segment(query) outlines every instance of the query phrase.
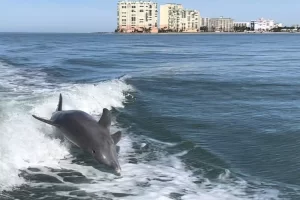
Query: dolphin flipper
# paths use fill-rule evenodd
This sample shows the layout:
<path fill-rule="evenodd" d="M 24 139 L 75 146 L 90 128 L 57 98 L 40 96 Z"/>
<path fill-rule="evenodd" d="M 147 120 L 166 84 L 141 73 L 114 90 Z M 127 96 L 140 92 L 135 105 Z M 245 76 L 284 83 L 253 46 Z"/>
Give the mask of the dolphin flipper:
<path fill-rule="evenodd" d="M 59 100 L 59 101 L 56 111 L 62 111 L 62 96 L 60 93 Z"/>
<path fill-rule="evenodd" d="M 109 127 L 111 124 L 111 115 L 109 110 L 105 108 L 104 107 L 102 115 L 98 123 L 100 123 L 98 124 L 105 128 L 109 128 Z"/>
<path fill-rule="evenodd" d="M 52 121 L 41 118 L 34 115 L 32 115 L 34 118 L 38 120 L 53 126 L 58 127 L 58 125 L 53 122 Z"/>
<path fill-rule="evenodd" d="M 116 146 L 116 152 L 119 153 L 120 151 L 120 146 Z"/>
<path fill-rule="evenodd" d="M 121 135 L 122 135 L 121 131 L 119 131 L 117 132 L 112 135 L 111 136 L 115 144 L 116 145 L 121 139 Z"/>

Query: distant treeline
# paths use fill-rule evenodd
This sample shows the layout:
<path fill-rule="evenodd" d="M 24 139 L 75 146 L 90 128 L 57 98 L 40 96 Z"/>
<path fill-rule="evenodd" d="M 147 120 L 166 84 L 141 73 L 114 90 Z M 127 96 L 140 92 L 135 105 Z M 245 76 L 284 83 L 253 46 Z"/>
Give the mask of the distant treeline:
<path fill-rule="evenodd" d="M 284 26 L 286 27 L 277 27 L 272 29 L 273 32 L 278 32 L 291 31 L 295 30 L 300 31 L 300 27 L 292 27 L 294 26 L 290 27 Z"/>
<path fill-rule="evenodd" d="M 134 29 L 133 33 L 151 33 L 152 28 L 150 27 L 151 28 L 146 28 L 142 27 L 139 29 Z M 116 30 L 115 28 L 115 32 L 118 33 L 124 33 L 125 31 L 125 30 L 117 28 Z"/>
<path fill-rule="evenodd" d="M 300 27 L 290 27 L 284 26 L 286 27 L 277 27 L 270 30 L 262 30 L 260 31 L 278 32 L 291 32 L 297 30 L 299 33 L 300 31 Z M 251 31 L 251 28 L 246 26 L 234 26 L 233 28 L 233 32 L 242 32 Z M 182 29 L 173 29 L 161 28 L 163 29 L 158 29 L 158 33 L 165 33 L 180 32 L 184 32 L 184 30 Z M 135 29 L 134 28 L 133 33 L 151 33 L 152 28 L 145 28 L 141 27 L 140 29 Z M 215 29 L 209 30 L 210 29 L 206 26 L 202 26 L 204 27 L 199 27 L 201 28 L 196 31 L 207 32 L 215 32 Z M 115 32 L 124 33 L 125 31 L 126 30 L 120 29 L 116 29 Z"/>

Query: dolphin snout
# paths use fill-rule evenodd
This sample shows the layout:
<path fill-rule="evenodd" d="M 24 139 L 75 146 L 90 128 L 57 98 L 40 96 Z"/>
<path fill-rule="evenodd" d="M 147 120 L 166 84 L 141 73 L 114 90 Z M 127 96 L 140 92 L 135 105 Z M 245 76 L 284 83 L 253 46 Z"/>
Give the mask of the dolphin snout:
<path fill-rule="evenodd" d="M 119 176 L 121 173 L 121 169 L 118 163 L 113 163 L 113 166 L 112 167 L 114 168 L 115 174 L 116 172 Z"/>
<path fill-rule="evenodd" d="M 118 168 L 114 170 L 116 171 L 115 172 L 119 175 L 121 174 L 121 170 L 122 169 Z"/>

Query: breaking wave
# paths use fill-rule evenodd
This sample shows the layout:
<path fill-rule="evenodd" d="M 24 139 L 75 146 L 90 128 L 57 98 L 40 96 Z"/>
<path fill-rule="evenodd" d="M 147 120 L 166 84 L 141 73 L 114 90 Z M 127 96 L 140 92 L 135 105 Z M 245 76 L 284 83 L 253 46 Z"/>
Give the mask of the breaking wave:
<path fill-rule="evenodd" d="M 0 86 L 4 92 L 0 95 L 7 96 L 1 101 L 0 128 L 0 153 L 1 157 L 0 168 L 0 193 L 3 198 L 20 197 L 18 191 L 25 188 L 28 194 L 32 199 L 39 193 L 43 194 L 45 198 L 52 195 L 64 197 L 71 197 L 80 199 L 104 197 L 110 198 L 135 199 L 192 199 L 221 200 L 248 199 L 278 199 L 278 192 L 274 190 L 258 190 L 252 195 L 247 194 L 248 184 L 244 181 L 229 181 L 230 171 L 225 171 L 220 176 L 217 184 L 200 176 L 195 176 L 192 170 L 188 169 L 180 157 L 186 153 L 171 155 L 163 150 L 171 144 L 148 139 L 150 145 L 141 143 L 139 139 L 125 129 L 120 128 L 115 120 L 113 123 L 112 132 L 122 129 L 124 136 L 120 142 L 121 149 L 120 154 L 120 164 L 122 168 L 122 176 L 118 177 L 98 170 L 96 166 L 85 161 L 81 158 L 85 154 L 79 153 L 75 157 L 69 145 L 61 140 L 50 137 L 54 132 L 53 128 L 34 119 L 30 116 L 34 114 L 48 118 L 56 107 L 59 93 L 62 93 L 64 98 L 63 109 L 80 109 L 98 118 L 103 108 L 115 109 L 122 109 L 127 96 L 134 88 L 126 83 L 126 77 L 93 84 L 62 85 L 54 89 L 46 87 L 50 84 L 45 82 L 45 74 L 38 72 L 26 72 L 12 67 L 4 63 L 0 63 L 1 73 Z M 32 80 L 31 76 L 38 77 Z M 161 150 L 156 151 L 157 147 Z"/>

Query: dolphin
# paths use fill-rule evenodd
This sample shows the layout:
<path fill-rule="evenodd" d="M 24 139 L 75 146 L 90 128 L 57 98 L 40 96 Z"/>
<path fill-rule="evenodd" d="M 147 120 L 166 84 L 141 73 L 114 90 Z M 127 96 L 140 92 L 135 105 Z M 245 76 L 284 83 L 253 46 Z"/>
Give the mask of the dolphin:
<path fill-rule="evenodd" d="M 62 95 L 60 94 L 59 98 L 59 102 L 56 111 L 52 115 L 50 120 L 45 119 L 32 115 L 34 118 L 38 120 L 53 126 L 59 129 L 62 133 L 69 141 L 77 146 L 83 150 L 91 154 L 98 162 L 103 164 L 109 168 L 109 169 L 113 169 L 115 173 L 120 174 L 121 172 L 121 168 L 118 161 L 117 150 L 116 144 L 120 141 L 121 137 L 121 132 L 119 131 L 111 135 L 110 133 L 111 119 L 111 114 L 109 110 L 104 107 L 102 115 L 98 122 L 91 116 L 83 111 L 77 110 L 72 110 L 62 111 Z"/>

